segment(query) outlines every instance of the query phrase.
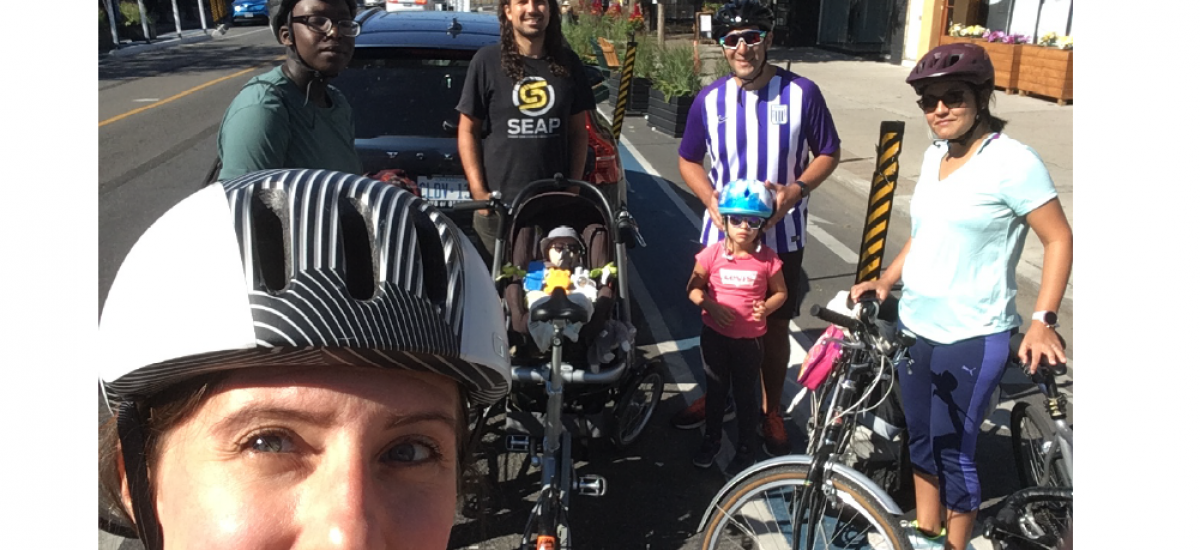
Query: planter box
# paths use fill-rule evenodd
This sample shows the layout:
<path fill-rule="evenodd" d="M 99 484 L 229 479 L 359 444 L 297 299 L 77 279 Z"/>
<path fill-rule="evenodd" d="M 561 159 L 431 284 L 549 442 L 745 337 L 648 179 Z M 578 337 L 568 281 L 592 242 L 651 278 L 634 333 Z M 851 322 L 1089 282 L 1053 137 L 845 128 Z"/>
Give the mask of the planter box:
<path fill-rule="evenodd" d="M 686 125 L 688 113 L 694 99 L 694 95 L 682 96 L 677 96 L 668 101 L 658 89 L 651 89 L 648 110 L 648 121 L 650 126 L 659 131 L 677 138 L 682 137 Z"/>
<path fill-rule="evenodd" d="M 954 37 L 943 35 L 938 45 L 958 43 L 972 43 L 983 47 L 987 52 L 993 64 L 996 75 L 996 87 L 1005 89 L 1008 93 L 1012 93 L 1021 87 L 1017 84 L 1021 67 L 1022 45 L 997 42 L 988 42 L 980 38 L 966 37 Z"/>
<path fill-rule="evenodd" d="M 1015 86 L 1023 94 L 1030 93 L 1056 99 L 1060 106 L 1073 99 L 1073 51 L 1034 45 L 1021 45 L 1021 69 Z"/>
<path fill-rule="evenodd" d="M 634 76 L 631 82 L 626 110 L 626 114 L 644 114 L 648 108 L 651 83 L 650 79 Z M 611 105 L 616 108 L 619 96 L 620 79 L 621 75 L 619 71 L 614 71 L 608 82 L 610 92 L 609 99 Z"/>

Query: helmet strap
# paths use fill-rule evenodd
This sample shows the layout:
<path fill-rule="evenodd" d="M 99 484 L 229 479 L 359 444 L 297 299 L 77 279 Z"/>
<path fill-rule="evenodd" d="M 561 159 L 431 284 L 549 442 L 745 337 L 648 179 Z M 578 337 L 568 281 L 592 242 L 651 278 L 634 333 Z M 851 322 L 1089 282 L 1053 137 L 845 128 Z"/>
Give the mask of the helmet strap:
<path fill-rule="evenodd" d="M 947 141 L 953 144 L 964 146 L 968 144 L 973 138 L 977 129 L 982 121 L 983 120 L 979 113 L 977 113 L 974 122 L 971 127 L 960 136 L 956 138 L 947 139 Z"/>
<path fill-rule="evenodd" d="M 289 13 L 287 23 L 289 33 L 292 38 L 292 44 L 289 46 L 299 64 L 310 73 L 310 79 L 306 85 L 304 106 L 308 104 L 311 94 L 311 89 L 313 82 L 317 82 L 323 85 L 334 75 L 326 75 L 318 70 L 303 59 L 296 45 L 296 35 L 293 24 L 291 12 Z"/>
<path fill-rule="evenodd" d="M 118 434 L 121 444 L 125 470 L 125 477 L 130 489 L 137 534 L 146 550 L 161 550 L 163 546 L 161 530 L 156 514 L 151 492 L 145 450 L 146 432 L 144 418 L 136 403 L 129 401 L 121 403 L 117 420 Z"/>

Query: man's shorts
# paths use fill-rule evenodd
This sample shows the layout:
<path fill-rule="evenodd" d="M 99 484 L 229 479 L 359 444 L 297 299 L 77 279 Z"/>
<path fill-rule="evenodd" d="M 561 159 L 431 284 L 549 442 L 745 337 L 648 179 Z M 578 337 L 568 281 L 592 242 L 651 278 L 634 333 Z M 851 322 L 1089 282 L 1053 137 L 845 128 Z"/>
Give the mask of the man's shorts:
<path fill-rule="evenodd" d="M 808 277 L 802 267 L 804 249 L 800 247 L 797 251 L 778 254 L 782 262 L 782 271 L 788 293 L 787 298 L 782 306 L 770 315 L 767 319 L 790 320 L 800 314 L 799 309 L 810 287 Z"/>

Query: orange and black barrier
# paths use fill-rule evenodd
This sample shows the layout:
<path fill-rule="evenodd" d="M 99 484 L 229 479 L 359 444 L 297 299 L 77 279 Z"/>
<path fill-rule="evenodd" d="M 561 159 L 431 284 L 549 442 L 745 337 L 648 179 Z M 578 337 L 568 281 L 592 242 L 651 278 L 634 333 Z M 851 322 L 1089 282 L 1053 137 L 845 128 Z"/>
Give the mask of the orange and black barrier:
<path fill-rule="evenodd" d="M 881 275 L 881 270 L 885 249 L 886 239 L 898 177 L 898 168 L 904 129 L 904 121 L 885 121 L 881 123 L 879 141 L 877 147 L 877 160 L 870 191 L 855 283 L 878 279 Z"/>

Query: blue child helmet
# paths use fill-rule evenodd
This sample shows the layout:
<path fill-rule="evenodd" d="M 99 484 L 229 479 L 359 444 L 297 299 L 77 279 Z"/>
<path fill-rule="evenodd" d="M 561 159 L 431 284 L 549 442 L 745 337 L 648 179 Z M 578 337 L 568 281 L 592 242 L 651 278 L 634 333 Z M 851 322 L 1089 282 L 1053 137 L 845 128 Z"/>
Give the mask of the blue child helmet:
<path fill-rule="evenodd" d="M 773 192 L 763 182 L 747 179 L 732 180 L 722 188 L 719 195 L 718 210 L 721 215 L 747 215 L 768 218 L 773 214 L 775 201 Z"/>

